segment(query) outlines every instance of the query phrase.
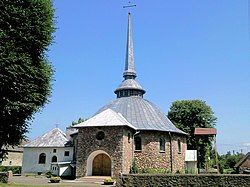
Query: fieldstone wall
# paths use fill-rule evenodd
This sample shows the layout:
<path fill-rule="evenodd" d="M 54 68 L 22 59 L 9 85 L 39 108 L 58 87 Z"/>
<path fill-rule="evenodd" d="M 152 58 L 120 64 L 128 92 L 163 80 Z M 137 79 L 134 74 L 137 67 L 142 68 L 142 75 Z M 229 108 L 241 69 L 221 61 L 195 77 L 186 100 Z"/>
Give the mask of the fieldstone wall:
<path fill-rule="evenodd" d="M 87 160 L 91 154 L 96 151 L 104 151 L 110 156 L 111 160 L 111 175 L 116 178 L 120 173 L 124 173 L 128 174 L 132 165 L 133 155 L 139 170 L 156 169 L 160 169 L 171 172 L 171 153 L 172 155 L 172 162 L 173 174 L 177 171 L 184 172 L 185 168 L 185 159 L 186 141 L 186 137 L 178 134 L 172 134 L 170 137 L 168 132 L 149 131 L 142 131 L 138 134 L 141 138 L 142 142 L 142 150 L 133 152 L 133 148 L 134 144 L 133 135 L 135 131 L 127 127 L 88 127 L 84 128 L 80 128 L 78 134 L 78 140 L 76 158 L 76 176 L 79 177 L 86 176 L 87 172 Z M 99 131 L 103 131 L 105 135 L 104 139 L 100 140 L 97 140 L 96 135 Z M 160 151 L 160 138 L 163 138 L 165 141 L 165 151 Z M 178 140 L 182 141 L 181 142 L 181 152 L 178 152 Z M 172 149 L 169 147 L 172 143 Z"/>
<path fill-rule="evenodd" d="M 133 156 L 132 152 L 133 148 L 132 149 L 133 145 L 133 134 L 135 133 L 128 128 L 124 128 L 123 135 L 123 168 L 122 173 L 128 173 L 130 172 L 130 168 L 132 164 L 132 160 Z"/>
<path fill-rule="evenodd" d="M 79 177 L 85 176 L 87 171 L 87 160 L 89 156 L 92 152 L 100 150 L 104 151 L 110 156 L 111 160 L 111 175 L 114 176 L 118 176 L 121 171 L 122 173 L 123 157 L 123 128 L 119 127 L 86 127 L 88 128 L 83 128 L 79 129 L 78 136 L 78 140 L 76 160 L 76 176 Z M 99 131 L 103 131 L 105 134 L 105 136 L 103 140 L 98 140 L 96 139 L 96 135 Z"/>
<path fill-rule="evenodd" d="M 249 187 L 250 181 L 250 175 L 235 174 L 215 175 L 189 175 L 185 174 L 165 175 L 134 175 L 130 174 L 132 175 L 124 175 L 120 176 L 120 177 L 116 184 L 117 187 L 133 187 L 137 186 L 144 187 L 156 187 L 154 186 L 161 187 L 215 187 Z"/>
<path fill-rule="evenodd" d="M 187 137 L 178 135 L 179 134 L 169 136 L 169 133 L 164 132 L 148 131 L 142 131 L 144 132 L 140 132 L 139 136 L 141 137 L 142 143 L 142 150 L 140 151 L 135 151 L 134 156 L 139 169 L 141 170 L 148 169 L 162 169 L 167 170 L 171 173 L 171 152 L 172 150 L 172 163 L 173 171 L 172 171 L 174 174 L 177 170 L 180 172 L 184 172 L 185 168 L 185 158 L 186 142 L 186 138 Z M 162 138 L 165 140 L 165 151 L 160 151 L 160 144 L 159 139 Z M 181 142 L 181 152 L 178 152 L 178 138 Z M 172 149 L 169 147 L 172 143 Z"/>
<path fill-rule="evenodd" d="M 179 172 L 180 173 L 184 173 L 185 171 L 185 154 L 187 149 L 186 138 L 185 136 L 181 136 L 177 134 L 172 134 L 172 151 L 173 157 L 172 155 L 173 161 L 172 159 L 173 165 L 173 173 Z M 178 140 L 180 140 L 181 144 L 181 152 L 178 151 Z"/>

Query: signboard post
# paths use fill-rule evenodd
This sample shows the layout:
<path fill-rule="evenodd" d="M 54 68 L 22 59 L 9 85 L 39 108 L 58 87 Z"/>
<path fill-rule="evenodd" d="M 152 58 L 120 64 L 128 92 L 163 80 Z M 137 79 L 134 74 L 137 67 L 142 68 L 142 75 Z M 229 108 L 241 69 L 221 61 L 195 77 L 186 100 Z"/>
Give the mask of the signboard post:
<path fill-rule="evenodd" d="M 213 136 L 214 138 L 215 154 L 216 163 L 217 167 L 217 173 L 220 174 L 219 167 L 218 159 L 217 148 L 216 139 L 217 129 L 215 128 L 195 128 L 194 134 L 198 136 Z"/>

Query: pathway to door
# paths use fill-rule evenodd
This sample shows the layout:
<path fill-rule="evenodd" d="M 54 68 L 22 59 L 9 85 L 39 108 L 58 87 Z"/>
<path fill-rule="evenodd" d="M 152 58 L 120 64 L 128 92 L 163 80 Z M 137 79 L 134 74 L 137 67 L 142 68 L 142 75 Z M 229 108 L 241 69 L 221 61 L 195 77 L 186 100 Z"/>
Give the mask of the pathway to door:
<path fill-rule="evenodd" d="M 92 171 L 92 175 L 95 176 L 111 176 L 111 160 L 108 155 L 101 153 L 94 157 L 93 162 L 92 167 L 93 165 Z"/>

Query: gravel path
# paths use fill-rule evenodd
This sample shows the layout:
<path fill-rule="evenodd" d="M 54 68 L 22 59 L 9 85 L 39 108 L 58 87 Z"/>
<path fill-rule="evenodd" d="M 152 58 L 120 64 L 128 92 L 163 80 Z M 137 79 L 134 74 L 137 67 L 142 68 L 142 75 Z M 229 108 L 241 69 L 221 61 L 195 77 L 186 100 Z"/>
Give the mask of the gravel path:
<path fill-rule="evenodd" d="M 43 176 L 31 176 L 27 177 L 23 176 L 13 176 L 12 181 L 12 183 L 16 184 L 20 184 L 34 186 L 65 186 L 69 187 L 73 186 L 92 187 L 98 187 L 103 186 L 101 187 L 110 186 L 115 186 L 113 185 L 103 185 L 103 182 L 102 182 L 104 178 L 102 177 L 86 177 L 74 180 L 61 180 L 60 183 L 50 183 L 49 179 Z"/>

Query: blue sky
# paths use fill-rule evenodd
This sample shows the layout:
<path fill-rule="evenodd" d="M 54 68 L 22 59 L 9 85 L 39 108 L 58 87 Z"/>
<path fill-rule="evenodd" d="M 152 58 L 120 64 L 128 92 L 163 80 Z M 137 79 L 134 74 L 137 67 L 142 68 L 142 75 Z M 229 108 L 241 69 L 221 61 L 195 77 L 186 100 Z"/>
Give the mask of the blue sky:
<path fill-rule="evenodd" d="M 206 101 L 212 108 L 218 120 L 217 126 L 218 132 L 217 142 L 219 152 L 223 153 L 229 150 L 239 151 L 243 148 L 243 152 L 250 151 L 250 64 L 248 0 L 188 0 L 160 0 L 156 1 L 133 1 L 138 5 L 131 10 L 135 53 L 135 60 L 138 78 L 137 78 L 146 91 L 145 98 L 156 104 L 166 114 L 172 102 L 185 99 L 200 99 Z M 49 103 L 35 117 L 31 124 L 28 136 L 33 139 L 54 128 L 57 123 L 62 130 L 80 117 L 87 118 L 94 114 L 97 110 L 116 97 L 113 92 L 122 80 L 122 75 L 124 67 L 125 55 L 127 20 L 127 11 L 121 7 L 127 4 L 127 1 L 115 0 L 93 0 L 89 1 L 83 0 L 54 0 L 56 12 L 56 27 L 55 40 L 48 53 L 48 57 L 55 68 L 52 96 Z"/>

